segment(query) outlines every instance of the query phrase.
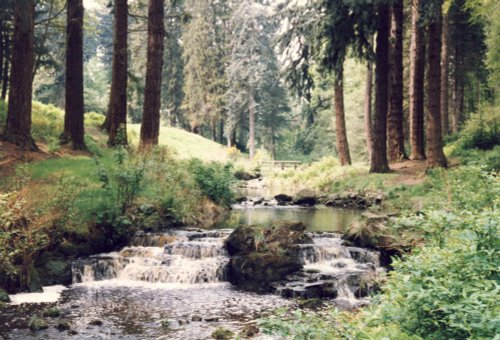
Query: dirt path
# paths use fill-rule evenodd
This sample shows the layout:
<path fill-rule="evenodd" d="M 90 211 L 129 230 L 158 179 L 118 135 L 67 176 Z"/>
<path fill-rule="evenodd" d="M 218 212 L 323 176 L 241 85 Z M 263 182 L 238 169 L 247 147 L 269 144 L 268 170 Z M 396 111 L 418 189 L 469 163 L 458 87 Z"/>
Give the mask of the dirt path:
<path fill-rule="evenodd" d="M 390 181 L 393 183 L 399 183 L 407 185 L 415 185 L 419 184 L 423 182 L 425 178 L 426 169 L 426 161 L 406 160 L 408 161 L 404 161 L 390 164 L 390 168 L 394 174 L 398 174 L 400 176 Z"/>

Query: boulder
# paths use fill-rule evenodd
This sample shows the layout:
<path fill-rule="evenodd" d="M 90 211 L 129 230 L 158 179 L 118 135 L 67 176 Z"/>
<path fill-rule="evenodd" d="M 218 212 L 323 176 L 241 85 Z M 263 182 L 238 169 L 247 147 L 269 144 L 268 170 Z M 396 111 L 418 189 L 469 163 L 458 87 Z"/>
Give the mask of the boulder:
<path fill-rule="evenodd" d="M 241 197 L 236 197 L 235 200 L 236 203 L 239 204 L 240 204 L 247 201 L 248 200 L 247 197 L 243 196 L 239 196 Z"/>
<path fill-rule="evenodd" d="M 63 331 L 70 330 L 71 326 L 70 322 L 66 320 L 60 320 L 55 327 L 56 328 L 61 332 Z"/>
<path fill-rule="evenodd" d="M 293 201 L 293 197 L 285 194 L 281 194 L 274 196 L 274 198 L 277 202 L 278 205 L 283 206 L 289 204 Z"/>
<path fill-rule="evenodd" d="M 252 252 L 256 250 L 255 243 L 256 230 L 252 227 L 246 226 L 240 226 L 233 231 L 228 238 L 225 243 L 226 248 L 230 256 L 232 256 L 241 253 L 248 253 Z"/>
<path fill-rule="evenodd" d="M 240 226 L 230 235 L 226 242 L 226 248 L 231 257 L 229 264 L 228 281 L 247 290 L 261 292 L 270 291 L 270 282 L 282 280 L 285 276 L 302 268 L 302 264 L 299 255 L 299 244 L 312 243 L 311 238 L 305 234 L 306 226 L 300 222 L 291 222 L 281 221 L 270 227 L 264 229 L 256 227 Z"/>
<path fill-rule="evenodd" d="M 260 174 L 257 173 L 253 174 L 242 170 L 239 170 L 234 173 L 234 177 L 238 180 L 248 181 L 251 180 L 260 178 Z"/>
<path fill-rule="evenodd" d="M 302 189 L 304 190 L 299 191 L 296 196 L 292 203 L 296 205 L 307 206 L 314 206 L 318 201 L 318 200 L 315 194 L 312 190 L 306 189 Z"/>
<path fill-rule="evenodd" d="M 302 266 L 295 257 L 288 255 L 272 254 L 267 252 L 263 253 L 256 252 L 248 254 L 233 256 L 230 261 L 229 266 L 229 282 L 246 290 L 260 292 L 265 292 L 269 290 L 268 286 L 271 282 L 281 280 L 285 276 L 302 268 Z"/>

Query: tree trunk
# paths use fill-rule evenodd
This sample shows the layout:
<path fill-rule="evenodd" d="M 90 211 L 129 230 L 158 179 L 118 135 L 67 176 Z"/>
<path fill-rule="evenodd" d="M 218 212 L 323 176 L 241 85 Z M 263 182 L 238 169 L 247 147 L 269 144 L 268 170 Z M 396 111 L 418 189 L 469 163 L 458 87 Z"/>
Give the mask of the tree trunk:
<path fill-rule="evenodd" d="M 3 79 L 4 58 L 4 40 L 3 35 L 4 37 L 3 28 L 3 24 L 1 20 L 0 21 L 0 79 Z"/>
<path fill-rule="evenodd" d="M 441 113 L 442 131 L 443 135 L 449 134 L 449 104 L 448 100 L 449 86 L 448 87 L 449 81 L 449 31 L 448 33 L 449 22 L 448 15 L 443 16 L 442 33 L 442 40 L 441 63 L 442 67 L 441 74 Z"/>
<path fill-rule="evenodd" d="M 424 84 L 425 62 L 425 50 L 424 33 L 422 29 L 419 25 L 419 0 L 413 0 L 412 5 L 411 39 L 410 46 L 410 74 L 409 97 L 410 134 L 410 139 L 411 151 L 410 158 L 414 160 L 421 160 L 425 159 L 424 133 Z"/>
<path fill-rule="evenodd" d="M 6 41 L 6 43 L 5 41 L 6 47 L 4 57 L 3 78 L 4 79 L 0 79 L 1 82 L 2 80 L 2 89 L 1 96 L 2 100 L 5 100 L 7 96 L 8 85 L 9 79 L 10 56 L 10 49 L 9 44 L 8 37 L 5 37 Z"/>
<path fill-rule="evenodd" d="M 276 138 L 274 128 L 271 128 L 271 156 L 273 161 L 276 160 Z"/>
<path fill-rule="evenodd" d="M 377 31 L 376 48 L 375 95 L 375 107 L 374 122 L 372 132 L 372 145 L 370 173 L 382 173 L 390 171 L 387 158 L 387 132 L 386 125 L 388 105 L 388 56 L 390 23 L 389 6 L 382 3 L 378 9 L 380 23 Z"/>
<path fill-rule="evenodd" d="M 215 142 L 217 142 L 217 137 L 216 120 L 214 120 L 216 119 L 212 120 L 211 125 L 211 130 L 212 140 Z"/>
<path fill-rule="evenodd" d="M 368 154 L 368 159 L 372 158 L 371 157 L 372 139 L 372 94 L 373 72 L 373 66 L 371 61 L 368 61 L 367 66 L 367 74 L 365 90 L 365 101 L 364 120 L 367 150 Z"/>
<path fill-rule="evenodd" d="M 219 133 L 219 142 L 222 146 L 224 143 L 224 119 L 221 118 L 219 122 L 219 128 L 220 126 Z"/>
<path fill-rule="evenodd" d="M 7 121 L 6 127 L 3 139 L 29 150 L 37 150 L 37 147 L 31 135 L 32 84 L 32 72 L 34 59 L 34 0 L 19 0 L 14 2 L 14 31 L 12 47 L 12 60 L 8 106 Z"/>
<path fill-rule="evenodd" d="M 440 63 L 441 47 L 441 13 L 440 6 L 435 19 L 427 25 L 427 31 L 428 39 L 427 58 L 428 70 L 426 79 L 427 85 L 427 112 L 426 135 L 426 143 L 427 165 L 429 168 L 436 167 L 446 167 L 446 159 L 443 152 L 443 147 L 441 125 L 440 95 L 441 69 Z"/>
<path fill-rule="evenodd" d="M 164 0 L 149 0 L 148 19 L 148 41 L 147 64 L 146 78 L 144 100 L 144 108 L 141 127 L 140 142 L 140 147 L 143 148 L 158 145 L 160 121 L 161 95 L 161 89 L 163 62 L 163 54 L 165 30 L 164 25 Z"/>
<path fill-rule="evenodd" d="M 4 34 L 3 40 L 1 41 L 0 42 L 3 46 L 3 50 L 4 56 L 2 61 L 3 65 L 2 70 L 3 68 L 2 77 L 1 79 L 0 77 L 0 82 L 2 82 L 2 84 L 1 99 L 5 101 L 7 94 L 8 85 L 9 79 L 10 55 L 10 42 L 9 35 L 6 31 Z"/>
<path fill-rule="evenodd" d="M 83 79 L 83 31 L 84 9 L 82 0 L 68 0 L 67 7 L 67 42 L 66 65 L 65 115 L 64 130 L 61 140 L 62 143 L 71 143 L 71 147 L 75 150 L 86 150 L 84 138 L 84 96 L 83 92 L 84 88 Z"/>
<path fill-rule="evenodd" d="M 336 136 L 336 146 L 339 157 L 340 163 L 343 166 L 351 164 L 351 160 L 349 151 L 347 135 L 346 131 L 345 114 L 344 108 L 343 85 L 343 76 L 342 70 L 335 81 L 334 88 L 334 98 L 335 114 Z"/>
<path fill-rule="evenodd" d="M 403 0 L 397 0 L 392 4 L 391 17 L 390 50 L 390 66 L 389 70 L 390 84 L 390 90 L 389 107 L 387 120 L 388 146 L 388 153 L 389 161 L 393 162 L 402 160 L 407 158 L 405 152 L 404 143 L 403 120 L 403 28 L 403 22 L 404 18 L 403 9 Z"/>
<path fill-rule="evenodd" d="M 249 153 L 250 161 L 252 161 L 254 157 L 255 153 L 255 109 L 253 101 L 253 99 L 249 106 L 249 143 L 248 141 L 249 147 Z"/>
<path fill-rule="evenodd" d="M 128 9 L 127 0 L 115 0 L 114 17 L 114 39 L 112 69 L 112 78 L 109 107 L 108 111 L 109 129 L 109 134 L 108 145 L 112 146 L 119 145 L 127 145 L 127 139 L 126 123 L 127 113 L 127 31 Z"/>

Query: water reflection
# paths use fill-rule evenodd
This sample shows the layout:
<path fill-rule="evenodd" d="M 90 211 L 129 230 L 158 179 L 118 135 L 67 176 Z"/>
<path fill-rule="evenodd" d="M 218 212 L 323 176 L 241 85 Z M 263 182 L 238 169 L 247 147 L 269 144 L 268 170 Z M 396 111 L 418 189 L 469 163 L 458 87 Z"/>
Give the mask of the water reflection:
<path fill-rule="evenodd" d="M 263 206 L 257 206 L 248 208 L 235 207 L 228 216 L 227 219 L 217 224 L 214 228 L 234 228 L 240 225 L 270 225 L 273 221 L 280 220 L 285 220 L 300 221 L 307 225 L 309 231 L 336 232 L 341 232 L 353 222 L 359 215 L 358 211 L 342 209 L 337 209 L 325 207 L 306 208 L 285 206 L 286 207 L 276 206 L 269 207 Z"/>

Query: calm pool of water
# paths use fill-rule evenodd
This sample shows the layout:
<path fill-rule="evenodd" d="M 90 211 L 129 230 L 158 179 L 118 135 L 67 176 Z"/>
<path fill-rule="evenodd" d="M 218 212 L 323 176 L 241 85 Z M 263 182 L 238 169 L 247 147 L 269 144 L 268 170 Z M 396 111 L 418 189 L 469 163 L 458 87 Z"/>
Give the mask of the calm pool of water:
<path fill-rule="evenodd" d="M 235 206 L 227 218 L 213 226 L 216 228 L 234 228 L 240 225 L 263 225 L 261 226 L 271 225 L 273 221 L 280 220 L 300 221 L 306 224 L 309 231 L 336 232 L 341 232 L 353 222 L 360 215 L 360 211 L 342 209 L 338 209 L 321 206 L 312 208 L 308 208 L 293 206 L 265 206 L 247 207 Z"/>

